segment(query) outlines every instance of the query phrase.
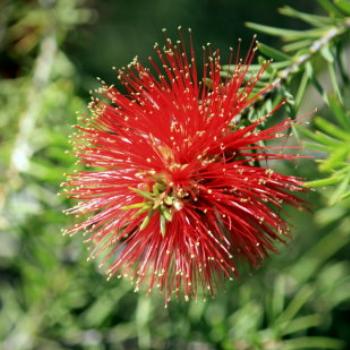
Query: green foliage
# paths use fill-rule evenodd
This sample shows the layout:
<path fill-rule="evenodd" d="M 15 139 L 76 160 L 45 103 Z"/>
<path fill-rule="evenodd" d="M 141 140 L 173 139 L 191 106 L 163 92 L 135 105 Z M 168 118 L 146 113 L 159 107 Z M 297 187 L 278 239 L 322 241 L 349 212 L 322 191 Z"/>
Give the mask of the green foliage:
<path fill-rule="evenodd" d="M 329 174 L 328 177 L 317 180 L 310 181 L 306 185 L 310 187 L 324 187 L 328 185 L 337 185 L 329 200 L 331 205 L 350 196 L 350 166 L 348 162 L 350 155 L 350 123 L 349 114 L 346 113 L 345 109 L 336 97 L 329 97 L 328 101 L 335 120 L 331 122 L 322 117 L 316 116 L 313 118 L 313 122 L 315 130 L 312 131 L 302 127 L 298 128 L 302 134 L 312 142 L 306 142 L 306 147 L 319 153 L 320 155 L 318 160 L 319 168 L 322 173 Z"/>
<path fill-rule="evenodd" d="M 320 117 L 312 116 L 311 127 L 296 126 L 296 132 L 319 163 L 319 173 L 312 167 L 313 161 L 309 160 L 304 167 L 290 169 L 294 174 L 308 176 L 310 186 L 329 186 L 322 196 L 315 192 L 308 196 L 314 213 L 289 213 L 291 222 L 295 223 L 294 239 L 289 248 L 281 247 L 281 256 L 272 258 L 260 271 L 242 273 L 240 281 L 226 284 L 213 300 L 183 302 L 174 300 L 165 311 L 163 299 L 156 293 L 151 296 L 133 293 L 128 279 L 106 280 L 94 262 L 86 262 L 87 253 L 80 237 L 64 238 L 59 232 L 73 222 L 61 213 L 69 204 L 55 193 L 66 172 L 70 172 L 74 161 L 70 152 L 69 139 L 77 110 L 80 114 L 86 113 L 86 86 L 92 81 L 90 68 L 105 65 L 102 51 L 93 47 L 113 36 L 106 50 L 123 54 L 118 34 L 127 24 L 112 20 L 114 31 L 106 23 L 109 11 L 128 13 L 141 7 L 142 17 L 149 7 L 161 16 L 170 4 L 176 14 L 182 7 L 173 2 L 145 3 L 130 1 L 123 5 L 119 2 L 88 3 L 80 0 L 63 0 L 19 1 L 5 0 L 0 3 L 0 165 L 1 169 L 0 182 L 0 347 L 5 350 L 112 349 L 216 349 L 233 350 L 347 349 L 350 345 L 347 314 L 350 308 L 349 247 L 350 203 L 346 198 L 349 193 L 349 145 L 350 125 L 347 105 L 348 74 L 344 66 L 348 33 L 349 1 L 319 0 L 325 15 L 305 13 L 285 6 L 281 10 L 281 14 L 306 22 L 311 29 L 282 30 L 264 26 L 250 26 L 283 39 L 282 50 L 276 49 L 277 45 L 259 43 L 260 60 L 274 58 L 262 78 L 262 87 L 270 83 L 274 88 L 246 112 L 250 121 L 273 110 L 283 99 L 287 101 L 285 112 L 294 117 L 310 99 L 312 108 L 318 105 Z M 198 28 L 204 27 L 200 21 L 204 9 L 199 1 L 190 0 L 193 16 L 198 13 Z M 74 52 L 85 38 L 91 47 L 87 54 L 74 58 Z M 267 8 L 272 17 L 264 22 L 276 20 L 273 10 L 274 4 L 256 2 L 258 11 Z M 217 24 L 233 22 L 230 11 L 226 18 L 218 17 Z M 86 38 L 101 30 L 98 42 L 91 43 Z M 206 10 L 211 20 L 219 3 Z M 221 75 L 229 76 L 233 67 L 225 66 Z M 260 65 L 252 64 L 250 74 L 255 74 Z M 243 2 L 235 8 L 242 10 L 251 4 Z M 90 29 L 81 25 L 87 21 L 92 24 Z M 142 27 L 150 27 L 153 21 L 149 20 Z M 310 51 L 317 42 L 320 50 Z M 326 74 L 329 78 L 326 84 L 321 78 Z M 336 204 L 331 207 L 324 204 L 329 201 Z M 316 90 L 319 95 L 313 98 L 312 90 Z M 214 25 L 206 34 L 215 30 Z M 98 9 L 88 8 L 94 4 Z"/>
<path fill-rule="evenodd" d="M 325 15 L 316 15 L 299 11 L 288 6 L 282 7 L 279 12 L 285 16 L 294 18 L 303 22 L 311 28 L 300 30 L 292 30 L 252 23 L 247 23 L 248 27 L 260 32 L 280 38 L 283 43 L 281 50 L 261 43 L 257 43 L 258 49 L 262 56 L 259 60 L 270 59 L 274 61 L 264 75 L 264 82 L 270 86 L 259 109 L 258 113 L 269 113 L 272 107 L 276 105 L 275 101 L 285 100 L 288 104 L 287 112 L 293 119 L 297 116 L 305 100 L 314 88 L 321 97 L 320 109 L 327 105 L 333 115 L 330 120 L 320 117 L 312 117 L 314 130 L 304 127 L 297 126 L 293 128 L 298 139 L 300 135 L 313 142 L 304 142 L 306 148 L 317 153 L 312 153 L 318 160 L 320 172 L 329 175 L 325 178 L 317 179 L 313 178 L 306 185 L 310 187 L 322 187 L 335 185 L 334 193 L 330 196 L 329 204 L 334 204 L 338 201 L 349 197 L 350 193 L 349 141 L 350 133 L 349 125 L 350 121 L 344 97 L 349 89 L 349 73 L 346 69 L 346 55 L 345 48 L 348 42 L 350 30 L 349 4 L 348 0 L 319 0 L 319 4 L 325 11 Z M 233 66 L 223 66 L 223 75 L 233 70 Z M 255 68 L 251 67 L 249 71 L 253 74 Z M 328 79 L 323 79 L 326 74 Z M 298 121 L 297 124 L 305 123 Z"/>

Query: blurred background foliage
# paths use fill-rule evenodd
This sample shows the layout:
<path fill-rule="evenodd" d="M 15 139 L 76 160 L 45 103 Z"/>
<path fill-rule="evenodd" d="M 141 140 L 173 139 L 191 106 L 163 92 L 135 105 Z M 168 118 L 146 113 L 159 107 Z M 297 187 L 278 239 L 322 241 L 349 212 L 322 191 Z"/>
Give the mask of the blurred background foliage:
<path fill-rule="evenodd" d="M 349 48 L 348 28 L 350 12 L 350 2 L 346 0 L 289 0 L 258 1 L 206 0 L 97 1 L 93 0 L 0 0 L 0 292 L 0 348 L 5 350 L 112 349 L 182 349 L 197 350 L 226 349 L 241 350 L 350 349 L 350 257 L 349 150 L 350 133 L 347 100 L 348 93 L 347 60 Z M 267 111 L 282 98 L 287 100 L 287 106 L 277 114 L 301 115 L 299 125 L 294 131 L 309 152 L 321 159 L 319 167 L 311 160 L 284 166 L 285 171 L 307 178 L 311 187 L 318 186 L 322 191 L 311 191 L 307 198 L 311 203 L 311 212 L 288 213 L 294 228 L 294 239 L 288 247 L 281 247 L 281 255 L 270 258 L 259 271 L 246 271 L 238 282 L 225 286 L 213 300 L 191 302 L 173 301 L 165 311 L 162 298 L 156 294 L 149 296 L 133 293 L 129 281 L 116 279 L 108 282 L 93 263 L 86 261 L 87 253 L 80 237 L 63 238 L 60 230 L 73 222 L 61 213 L 68 203 L 56 195 L 65 172 L 72 171 L 74 160 L 70 154 L 69 136 L 77 114 L 85 113 L 90 90 L 97 87 L 96 75 L 111 83 L 115 82 L 112 66 L 126 65 L 136 54 L 145 61 L 154 43 L 162 40 L 161 28 L 167 27 L 171 36 L 179 24 L 192 28 L 197 46 L 209 41 L 224 51 L 241 37 L 245 48 L 249 45 L 254 31 L 261 31 L 260 57 L 275 59 L 265 78 L 266 82 L 279 83 L 274 92 L 267 94 L 256 110 Z M 253 31 L 245 27 L 246 21 L 307 32 L 290 32 L 249 24 Z M 300 61 L 317 40 L 321 40 L 322 48 L 305 60 Z M 345 26 L 343 32 L 333 38 L 327 38 L 330 29 Z M 313 16 L 296 15 L 286 4 Z M 231 67 L 225 67 L 222 75 L 229 74 Z M 314 116 L 313 107 L 318 107 L 319 116 Z M 278 15 L 278 8 L 284 6 L 283 15 Z M 312 119 L 312 126 L 307 126 L 306 119 Z"/>

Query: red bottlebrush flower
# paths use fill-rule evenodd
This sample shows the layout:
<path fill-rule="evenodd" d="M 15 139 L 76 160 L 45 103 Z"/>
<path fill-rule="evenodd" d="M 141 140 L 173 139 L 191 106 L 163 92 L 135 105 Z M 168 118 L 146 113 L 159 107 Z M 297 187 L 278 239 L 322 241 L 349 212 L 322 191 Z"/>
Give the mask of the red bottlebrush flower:
<path fill-rule="evenodd" d="M 237 276 L 237 260 L 243 258 L 255 267 L 271 252 L 275 252 L 274 241 L 283 241 L 288 233 L 288 225 L 279 213 L 283 203 L 298 207 L 302 201 L 293 194 L 302 190 L 302 184 L 297 178 L 281 174 L 257 164 L 262 160 L 290 159 L 295 156 L 278 152 L 273 147 L 263 146 L 261 142 L 281 137 L 290 124 L 289 119 L 260 131 L 264 117 L 243 127 L 237 122 L 241 112 L 259 98 L 264 91 L 254 94 L 258 80 L 266 67 L 262 66 L 255 77 L 247 78 L 247 72 L 255 50 L 250 50 L 245 62 L 236 61 L 232 77 L 223 79 L 220 75 L 221 70 L 219 52 L 204 48 L 203 79 L 198 79 L 192 39 L 188 54 L 183 40 L 173 43 L 168 38 L 163 49 L 156 45 L 157 60 L 150 58 L 152 69 L 146 68 L 136 58 L 127 68 L 120 71 L 118 77 L 127 92 L 122 94 L 116 87 L 103 85 L 99 92 L 104 98 L 91 103 L 92 117 L 86 118 L 86 125 L 78 127 L 77 158 L 92 170 L 78 172 L 70 176 L 65 184 L 69 196 L 79 201 L 68 213 L 87 216 L 86 220 L 68 229 L 70 235 L 83 230 L 94 247 L 90 257 L 99 256 L 102 265 L 106 264 L 108 277 L 117 274 L 132 277 L 137 291 L 143 281 L 150 292 L 155 286 L 163 290 L 167 303 L 174 294 L 184 293 L 185 299 L 197 295 L 199 288 L 214 294 L 219 278 Z"/>

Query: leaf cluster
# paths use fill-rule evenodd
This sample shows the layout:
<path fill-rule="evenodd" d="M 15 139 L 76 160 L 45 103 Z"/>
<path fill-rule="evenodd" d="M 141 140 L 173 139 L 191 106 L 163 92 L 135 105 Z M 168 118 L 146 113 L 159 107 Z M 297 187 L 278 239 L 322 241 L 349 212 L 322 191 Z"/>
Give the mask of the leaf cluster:
<path fill-rule="evenodd" d="M 280 28 L 247 22 L 248 27 L 262 33 L 279 38 L 282 44 L 280 49 L 258 42 L 257 47 L 260 55 L 257 59 L 261 62 L 267 59 L 273 61 L 262 77 L 262 84 L 269 87 L 260 104 L 259 108 L 251 108 L 250 115 L 267 114 L 283 100 L 287 103 L 286 113 L 293 118 L 297 118 L 296 122 L 297 126 L 293 128 L 297 138 L 302 135 L 306 150 L 310 150 L 312 156 L 318 159 L 320 174 L 313 177 L 306 185 L 312 187 L 337 186 L 329 201 L 332 204 L 348 197 L 350 192 L 349 178 L 350 174 L 349 162 L 350 118 L 348 111 L 347 98 L 349 91 L 349 71 L 347 65 L 347 52 L 349 45 L 350 23 L 350 2 L 346 0 L 318 0 L 319 7 L 323 10 L 323 14 L 317 14 L 305 13 L 288 6 L 281 7 L 280 14 L 303 22 L 310 28 L 299 30 Z M 309 122 L 297 117 L 301 114 L 306 112 L 310 115 L 312 127 L 307 126 Z M 313 107 L 317 107 L 323 116 L 314 116 L 310 111 Z M 223 66 L 223 76 L 230 73 L 234 66 Z M 250 70 L 251 75 L 256 71 L 256 65 L 251 65 Z M 312 98 L 315 106 L 310 105 L 309 100 L 316 92 L 316 98 Z"/>

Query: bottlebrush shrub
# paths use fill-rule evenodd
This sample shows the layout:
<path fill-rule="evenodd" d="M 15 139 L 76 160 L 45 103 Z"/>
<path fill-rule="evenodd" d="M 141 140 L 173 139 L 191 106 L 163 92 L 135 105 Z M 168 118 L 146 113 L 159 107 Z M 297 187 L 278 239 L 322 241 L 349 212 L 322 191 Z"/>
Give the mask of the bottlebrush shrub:
<path fill-rule="evenodd" d="M 302 182 L 294 177 L 281 174 L 260 165 L 260 161 L 291 159 L 295 156 L 260 142 L 282 137 L 291 122 L 287 120 L 262 130 L 261 125 L 266 117 L 244 126 L 238 123 L 240 113 L 257 100 L 266 91 L 252 92 L 267 66 L 263 65 L 256 76 L 248 78 L 247 74 L 255 49 L 250 50 L 244 61 L 236 59 L 234 72 L 231 78 L 222 79 L 219 50 L 213 51 L 208 46 L 204 48 L 203 76 L 199 79 L 191 37 L 188 50 L 183 39 L 174 43 L 168 38 L 164 47 L 155 46 L 157 59 L 149 58 L 151 68 L 147 68 L 136 59 L 126 68 L 119 71 L 118 77 L 126 93 L 103 83 L 99 92 L 101 99 L 94 98 L 90 105 L 91 115 L 83 118 L 75 138 L 76 156 L 88 169 L 71 174 L 63 185 L 68 196 L 79 202 L 66 212 L 85 218 L 65 232 L 70 235 L 83 231 L 93 246 L 91 258 L 98 257 L 109 278 L 115 275 L 131 277 L 135 284 L 135 291 L 144 283 L 149 292 L 156 287 L 163 291 L 166 303 L 175 295 L 184 295 L 186 300 L 204 290 L 208 294 L 214 294 L 219 280 L 225 277 L 232 279 L 238 276 L 237 262 L 242 259 L 257 267 L 270 252 L 276 252 L 275 241 L 284 242 L 288 234 L 288 224 L 279 214 L 283 203 L 300 207 L 301 201 L 294 193 L 302 191 Z"/>

